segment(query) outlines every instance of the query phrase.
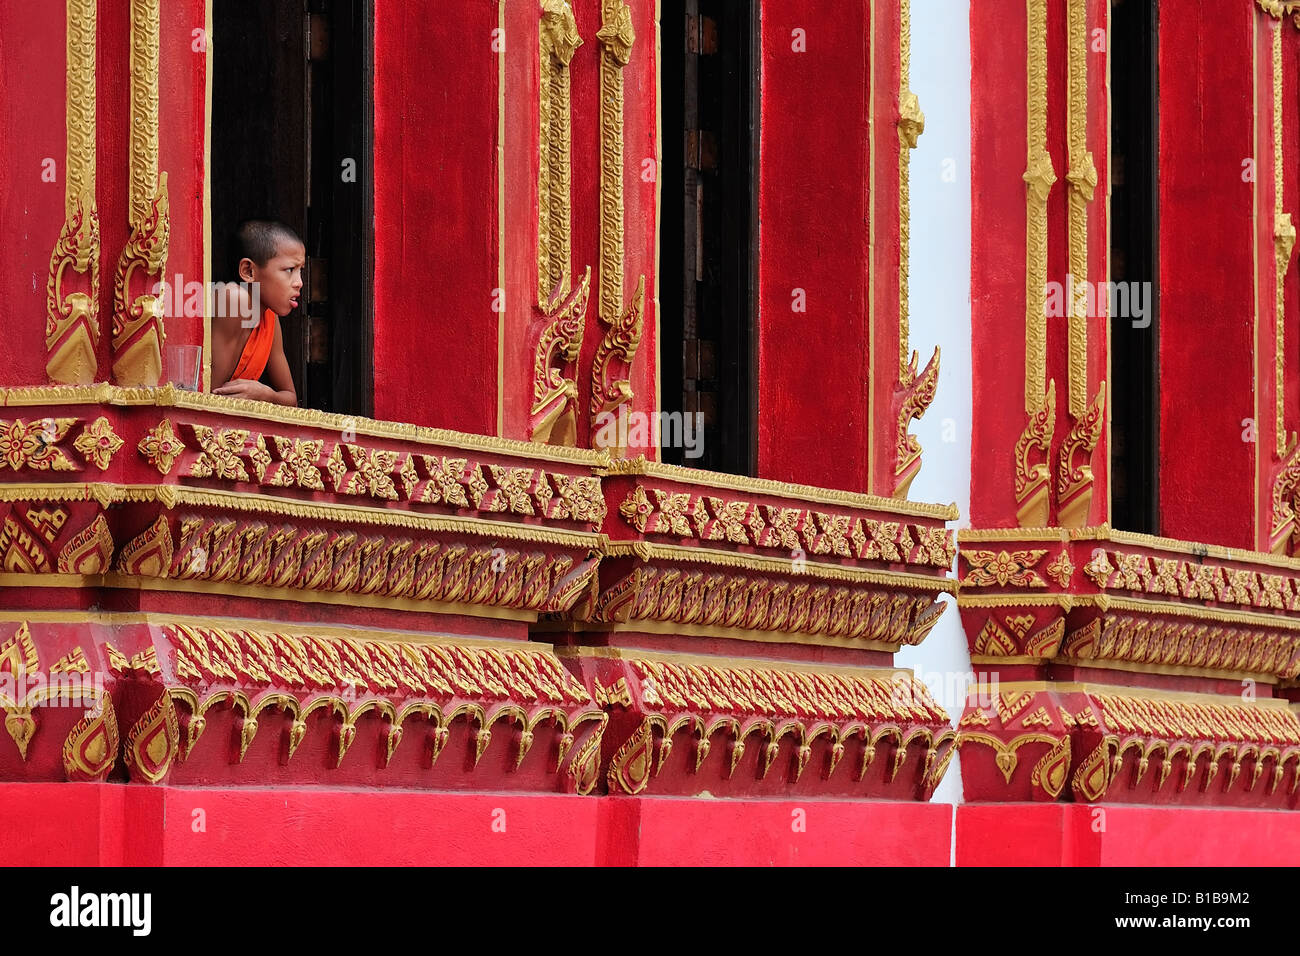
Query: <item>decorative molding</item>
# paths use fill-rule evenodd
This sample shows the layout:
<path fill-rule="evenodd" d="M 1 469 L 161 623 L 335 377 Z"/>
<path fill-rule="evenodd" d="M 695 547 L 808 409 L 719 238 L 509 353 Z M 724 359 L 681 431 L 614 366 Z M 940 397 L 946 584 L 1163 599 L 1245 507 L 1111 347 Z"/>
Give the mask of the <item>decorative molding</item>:
<path fill-rule="evenodd" d="M 1296 27 L 1300 29 L 1300 0 L 1257 0 L 1260 7 L 1267 14 L 1279 20 L 1289 16 Z"/>
<path fill-rule="evenodd" d="M 26 469 L 42 471 L 80 471 L 80 467 L 61 446 L 71 430 L 80 420 L 76 418 L 62 417 L 28 420 L 17 419 L 10 421 L 0 420 L 0 472 L 7 468 L 16 471 Z"/>
<path fill-rule="evenodd" d="M 607 330 L 593 358 L 591 412 L 593 427 L 593 446 L 599 433 L 598 422 L 603 414 L 616 414 L 619 407 L 633 401 L 630 371 L 642 334 L 646 277 L 640 276 L 630 305 L 624 306 L 624 125 L 624 95 L 623 68 L 628 64 L 635 39 L 630 8 L 623 0 L 602 0 L 602 26 L 596 35 L 601 43 L 600 72 L 600 124 L 601 146 L 600 205 L 600 254 L 598 292 L 598 316 Z M 627 450 L 610 448 L 621 455 Z"/>
<path fill-rule="evenodd" d="M 616 459 L 598 468 L 598 472 L 606 476 L 643 476 L 693 486 L 739 491 L 749 495 L 764 495 L 815 503 L 946 521 L 956 520 L 959 516 L 955 505 L 939 505 L 914 502 L 866 494 L 707 471 L 649 461 L 642 455 L 635 458 Z"/>
<path fill-rule="evenodd" d="M 637 656 L 608 661 L 582 659 L 584 667 L 627 688 L 628 702 L 606 706 L 620 718 L 607 734 L 605 779 L 610 793 L 674 793 L 724 790 L 729 795 L 789 790 L 793 785 L 810 794 L 876 792 L 878 787 L 897 798 L 928 799 L 948 766 L 955 734 L 948 730 L 948 716 L 909 674 L 766 665 L 746 666 L 707 658 L 673 659 Z M 678 745 L 689 749 L 681 771 L 663 772 Z"/>
<path fill-rule="evenodd" d="M 74 447 L 84 457 L 88 464 L 93 464 L 102 471 L 107 470 L 115 453 L 123 446 L 123 440 L 117 436 L 110 421 L 105 416 L 101 416 L 85 427 L 74 443 Z"/>
<path fill-rule="evenodd" d="M 895 498 L 905 499 L 910 489 L 910 485 L 920 469 L 922 448 L 916 437 L 909 432 L 910 423 L 923 417 L 936 396 L 939 374 L 940 350 L 937 346 L 923 373 L 917 375 L 918 354 L 913 352 L 905 375 L 900 383 L 895 442 L 895 480 L 893 494 Z"/>
<path fill-rule="evenodd" d="M 1048 386 L 1046 376 L 1046 283 L 1048 259 L 1047 202 L 1057 177 L 1047 146 L 1047 113 L 1048 109 L 1047 70 L 1047 0 L 1026 0 L 1028 17 L 1027 46 L 1027 167 L 1023 177 L 1026 184 L 1027 227 L 1026 246 L 1026 321 L 1025 412 L 1034 417 L 1041 407 L 1042 397 Z"/>
<path fill-rule="evenodd" d="M 1011 551 L 963 550 L 959 553 L 968 565 L 968 572 L 961 582 L 963 587 L 1013 586 L 1018 587 L 1047 587 L 1046 583 L 1034 569 L 1046 553 L 1046 549 Z"/>
<path fill-rule="evenodd" d="M 1292 807 L 1300 777 L 1300 719 L 1281 701 L 1242 701 L 1234 696 L 1172 695 L 1159 692 L 1072 684 L 1004 688 L 990 703 L 983 700 L 990 688 L 977 687 L 978 702 L 969 701 L 959 725 L 957 746 L 962 749 L 963 782 L 968 801 L 1071 800 L 1090 803 L 1113 802 L 1216 806 L 1246 806 L 1281 809 Z M 1019 752 L 1027 746 L 1031 757 L 1025 761 Z"/>
<path fill-rule="evenodd" d="M 137 447 L 139 451 L 164 477 L 168 475 L 176 459 L 185 452 L 185 445 L 176 433 L 170 420 L 163 419 L 141 439 Z"/>
<path fill-rule="evenodd" d="M 870 644 L 894 649 L 923 642 L 947 605 L 937 599 L 939 588 L 932 594 L 910 594 L 888 584 L 873 587 L 865 580 L 836 588 L 811 573 L 710 573 L 690 568 L 638 565 L 600 590 L 591 611 L 590 620 L 603 623 L 658 622 L 679 626 L 716 629 L 739 637 L 744 632 L 772 632 L 849 640 L 856 645 Z"/>
<path fill-rule="evenodd" d="M 1084 665 L 1099 662 L 1119 662 L 1156 667 L 1179 668 L 1191 673 L 1230 677 L 1245 675 L 1266 679 L 1293 679 L 1300 675 L 1300 633 L 1263 630 L 1245 626 L 1217 625 L 1107 613 L 1093 618 L 1086 624 L 1071 630 L 1064 642 L 1059 658 Z"/>
<path fill-rule="evenodd" d="M 1102 381 L 1095 399 L 1084 415 L 1077 417 L 1074 425 L 1064 439 L 1059 449 L 1057 494 L 1059 522 L 1065 527 L 1081 527 L 1087 523 L 1092 501 L 1094 477 L 1090 455 L 1097 445 L 1106 420 L 1105 413 L 1106 383 Z"/>
<path fill-rule="evenodd" d="M 374 775 L 389 768 L 410 727 L 420 727 L 422 749 L 408 743 L 406 751 L 422 772 L 489 773 L 482 761 L 494 737 L 516 748 L 500 780 L 509 788 L 529 754 L 544 755 L 544 765 L 533 764 L 556 788 L 590 792 L 597 776 L 588 764 L 591 739 L 598 743 L 608 720 L 585 689 L 547 649 L 452 640 L 414 641 L 396 633 L 379 640 L 359 635 L 333 636 L 178 623 L 161 626 L 155 644 L 130 658 L 105 644 L 114 676 L 157 688 L 157 699 L 127 736 L 127 766 L 152 783 L 200 780 L 217 768 L 247 778 L 273 771 L 279 780 L 290 766 L 315 775 L 317 754 L 327 758 L 324 768 L 374 785 L 412 786 L 410 775 Z M 472 763 L 439 759 L 455 732 L 469 745 Z M 364 756 L 344 762 L 362 735 L 375 732 L 376 767 Z M 252 749 L 264 727 L 274 727 L 281 737 L 270 751 Z M 306 762 L 292 760 L 304 744 L 316 753 Z M 206 731 L 217 722 L 230 727 L 231 735 Z"/>
<path fill-rule="evenodd" d="M 693 490 L 667 490 L 637 484 L 618 507 L 624 522 L 640 534 L 661 535 L 696 541 L 707 547 L 710 542 L 773 549 L 792 555 L 815 556 L 924 566 L 928 568 L 949 568 L 956 553 L 952 530 L 779 505 L 770 505 L 733 497 L 720 497 Z"/>
<path fill-rule="evenodd" d="M 566 376 L 563 371 L 578 360 L 583 339 L 590 288 L 590 267 L 576 291 L 571 291 L 571 81 L 569 65 L 581 41 L 573 10 L 568 0 L 543 0 L 539 33 L 540 88 L 538 272 L 538 306 L 543 320 L 538 328 L 528 435 L 532 442 L 571 446 L 577 444 L 576 411 L 578 389 L 575 377 Z"/>
<path fill-rule="evenodd" d="M 289 523 L 274 524 L 220 515 L 181 514 L 173 527 L 165 515 L 122 548 L 114 567 L 123 574 L 230 585 L 254 598 L 260 588 L 380 595 L 417 602 L 475 605 L 547 612 L 567 611 L 593 579 L 599 559 L 475 544 L 362 533 L 348 528 L 331 530 L 312 525 Z"/>
<path fill-rule="evenodd" d="M 1024 431 L 1017 442 L 1014 454 L 1015 476 L 1014 487 L 1017 504 L 1017 520 L 1022 527 L 1045 527 L 1050 516 L 1050 448 L 1056 420 L 1056 402 L 1055 379 L 1048 381 L 1047 393 L 1041 403 L 1031 415 Z M 1036 448 L 1043 454 L 1043 462 L 1030 462 L 1030 452 Z"/>
<path fill-rule="evenodd" d="M 525 459 L 571 463 L 587 467 L 608 465 L 609 454 L 583 449 L 546 446 L 519 440 L 352 416 L 178 389 L 171 385 L 159 387 L 127 387 L 101 383 L 87 386 L 44 386 L 0 387 L 0 405 L 17 407 L 83 405 L 97 404 L 130 407 L 152 407 L 198 411 L 219 415 L 224 419 L 249 419 L 276 423 L 292 430 L 316 428 L 331 432 L 431 445 L 452 447 L 484 454 L 505 455 Z"/>
<path fill-rule="evenodd" d="M 119 259 L 114 284 L 113 349 L 113 373 L 115 381 L 124 385 L 157 386 L 162 375 L 162 348 L 165 337 L 162 302 L 149 291 L 133 294 L 134 287 L 149 288 L 149 278 L 163 276 L 170 239 L 170 223 L 166 173 L 159 173 L 159 76 L 160 0 L 131 0 L 129 209 L 131 233 Z"/>
<path fill-rule="evenodd" d="M 1088 316 L 1085 289 L 1090 278 L 1088 248 L 1088 206 L 1093 200 L 1098 180 L 1093 154 L 1088 149 L 1088 55 L 1087 0 L 1068 0 L 1068 95 L 1067 100 L 1069 235 L 1069 268 L 1072 281 L 1068 332 L 1069 412 L 1075 420 L 1083 417 L 1087 406 L 1088 380 Z"/>
<path fill-rule="evenodd" d="M 898 126 L 900 142 L 899 168 L 900 252 L 899 296 L 899 380 L 904 387 L 910 384 L 908 359 L 910 331 L 909 312 L 910 234 L 910 156 L 925 128 L 925 117 L 919 106 L 918 96 L 910 90 L 910 44 L 911 22 L 910 0 L 900 0 L 900 52 L 899 113 Z M 910 370 L 914 378 L 916 361 L 914 356 Z"/>
<path fill-rule="evenodd" d="M 259 485 L 269 489 L 297 489 L 420 505 L 439 505 L 464 511 L 533 517 L 599 526 L 607 512 L 599 477 L 592 475 L 573 475 L 536 468 L 488 463 L 471 458 L 406 452 L 339 441 L 314 440 L 263 433 L 244 428 L 219 428 L 181 421 L 180 430 L 184 443 L 180 472 L 183 477 Z M 176 456 L 170 422 L 165 420 L 141 441 L 140 451 L 167 474 Z"/>
<path fill-rule="evenodd" d="M 587 305 L 589 300 L 591 271 L 588 267 L 578 288 L 566 299 L 554 298 L 542 311 L 548 321 L 541 330 L 536 348 L 533 378 L 533 397 L 530 413 L 530 441 L 571 446 L 576 444 L 576 408 L 578 389 L 575 379 L 564 376 L 564 370 L 578 360 L 585 329 Z"/>
<path fill-rule="evenodd" d="M 99 340 L 100 227 L 96 198 L 96 5 L 94 0 L 66 0 L 66 119 L 65 220 L 51 254 L 47 284 L 46 371 L 52 383 L 85 384 L 95 381 L 98 365 L 96 351 Z M 85 291 L 66 292 L 64 286 L 69 270 L 88 276 Z"/>
<path fill-rule="evenodd" d="M 578 32 L 574 12 L 568 0 L 542 0 L 539 31 L 540 97 L 538 276 L 538 306 L 544 309 L 554 300 L 566 297 L 570 288 L 571 238 L 571 116 L 570 112 L 571 84 L 569 65 L 577 49 L 584 42 Z"/>

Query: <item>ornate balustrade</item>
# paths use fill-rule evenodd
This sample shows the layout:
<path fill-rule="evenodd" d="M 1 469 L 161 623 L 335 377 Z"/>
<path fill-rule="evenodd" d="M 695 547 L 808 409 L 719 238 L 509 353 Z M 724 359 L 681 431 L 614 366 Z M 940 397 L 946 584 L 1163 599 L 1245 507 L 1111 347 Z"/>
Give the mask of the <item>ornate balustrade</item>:
<path fill-rule="evenodd" d="M 129 779 L 195 785 L 329 784 L 441 788 L 855 796 L 926 799 L 949 764 L 954 737 L 945 714 L 909 675 L 892 667 L 892 652 L 924 639 L 942 611 L 955 544 L 944 524 L 954 509 L 672 468 L 581 451 L 278 407 L 175 390 L 94 385 L 0 390 L 0 678 L 11 748 L 0 748 L 3 779 Z"/>
<path fill-rule="evenodd" d="M 967 800 L 1074 800 L 1274 807 L 1294 807 L 1300 779 L 1300 721 L 1286 699 L 1300 670 L 1300 560 L 1121 532 L 1104 528 L 970 531 L 961 533 L 959 607 L 975 667 L 986 679 L 973 688 L 958 729 Z"/>

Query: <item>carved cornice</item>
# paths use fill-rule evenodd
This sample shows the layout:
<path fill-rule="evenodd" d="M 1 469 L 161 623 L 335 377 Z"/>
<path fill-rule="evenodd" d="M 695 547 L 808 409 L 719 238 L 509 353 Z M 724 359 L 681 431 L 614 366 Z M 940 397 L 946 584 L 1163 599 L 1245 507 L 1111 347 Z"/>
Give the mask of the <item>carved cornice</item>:
<path fill-rule="evenodd" d="M 469 451 L 592 466 L 609 463 L 608 454 L 588 450 L 540 445 L 524 441 L 352 416 L 176 389 L 170 385 L 157 388 L 117 386 L 103 383 L 98 385 L 0 388 L 0 407 L 56 406 L 97 404 L 130 407 L 149 406 L 214 413 L 225 419 L 249 419 L 276 423 L 287 429 L 315 428 L 332 432 L 463 449 Z"/>
<path fill-rule="evenodd" d="M 1278 681 L 1300 675 L 1300 561 L 1282 561 L 1268 554 L 1216 548 L 1094 528 L 1076 530 L 1058 529 L 1011 536 L 998 531 L 962 532 L 960 557 L 969 570 L 961 582 L 958 603 L 973 655 L 982 663 L 1009 658 L 1030 662 L 1052 659 L 1084 666 L 1105 666 L 1158 674 Z M 997 542 L 996 549 L 979 549 L 983 542 Z"/>
<path fill-rule="evenodd" d="M 640 622 L 659 622 L 681 632 L 688 628 L 717 636 L 759 639 L 764 632 L 783 635 L 782 640 L 800 643 L 846 644 L 867 649 L 896 650 L 904 644 L 917 645 L 927 636 L 946 606 L 937 596 L 945 589 L 939 581 L 869 572 L 849 573 L 847 568 L 809 566 L 804 569 L 757 567 L 737 573 L 702 571 L 688 562 L 672 562 L 677 555 L 659 546 L 650 548 L 646 564 L 634 564 L 621 577 L 616 568 L 604 579 L 588 615 L 588 621 L 638 627 Z M 693 556 L 711 564 L 711 553 L 697 550 Z M 921 593 L 908 593 L 907 584 Z M 755 556 L 745 556 L 756 565 Z"/>
<path fill-rule="evenodd" d="M 942 505 L 913 502 L 865 494 L 687 468 L 648 461 L 642 455 L 632 459 L 615 459 L 596 469 L 605 476 L 643 476 L 686 485 L 743 492 L 749 495 L 767 495 L 814 503 L 948 521 L 958 519 L 958 510 L 954 504 Z"/>
<path fill-rule="evenodd" d="M 434 785 L 470 775 L 492 779 L 494 788 L 536 787 L 531 778 L 516 776 L 528 759 L 549 788 L 589 793 L 597 781 L 595 753 L 607 719 L 586 691 L 544 646 L 491 646 L 449 639 L 413 640 L 409 635 L 332 636 L 203 625 L 198 622 L 150 628 L 148 646 L 130 656 L 110 644 L 103 645 L 115 678 L 134 680 L 153 701 L 125 737 L 125 761 L 132 776 L 152 783 L 202 781 L 216 771 L 251 782 L 303 775 L 314 782 L 323 766 L 333 778 L 379 786 Z M 503 770 L 481 763 L 495 737 L 514 749 Z M 471 745 L 472 763 L 438 758 L 455 735 Z M 407 771 L 397 772 L 393 761 L 404 750 Z M 404 736 L 413 731 L 420 735 L 402 749 Z M 265 738 L 272 733 L 278 738 L 268 749 Z M 294 761 L 300 749 L 313 755 Z"/>
<path fill-rule="evenodd" d="M 958 746 L 962 751 L 963 781 L 967 798 L 976 802 L 1069 799 L 1088 803 L 1109 802 L 1293 808 L 1300 775 L 1300 721 L 1281 700 L 1242 701 L 1240 697 L 1180 694 L 1062 683 L 1051 685 L 976 686 L 959 725 Z"/>
<path fill-rule="evenodd" d="M 946 714 L 908 673 L 865 669 L 837 669 L 707 658 L 630 653 L 616 657 L 581 656 L 575 660 L 611 717 L 603 749 L 602 774 L 610 793 L 709 793 L 731 795 L 795 792 L 824 795 L 891 796 L 897 799 L 928 799 L 949 765 L 953 737 Z"/>
<path fill-rule="evenodd" d="M 97 371 L 96 349 L 99 341 L 100 226 L 96 202 L 96 90 L 95 67 L 96 3 L 92 0 L 66 0 L 66 119 L 65 220 L 51 254 L 47 284 L 46 371 L 52 383 L 84 384 L 94 381 Z M 86 275 L 87 283 L 83 291 L 64 291 L 70 271 Z"/>
<path fill-rule="evenodd" d="M 832 562 L 840 559 L 944 569 L 950 568 L 955 551 L 952 532 L 943 528 L 826 511 L 761 504 L 739 498 L 649 487 L 637 484 L 618 507 L 624 522 L 640 534 L 664 536 L 695 542 L 698 547 L 739 545 L 779 551 L 785 559 L 823 556 Z"/>

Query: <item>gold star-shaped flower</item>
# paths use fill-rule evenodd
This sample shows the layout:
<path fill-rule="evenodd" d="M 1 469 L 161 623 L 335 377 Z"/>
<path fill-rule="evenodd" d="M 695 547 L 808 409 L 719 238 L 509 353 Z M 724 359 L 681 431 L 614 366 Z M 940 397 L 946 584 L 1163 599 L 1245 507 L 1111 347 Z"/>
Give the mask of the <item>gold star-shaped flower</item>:
<path fill-rule="evenodd" d="M 74 442 L 74 446 L 88 462 L 93 464 L 101 470 L 107 470 L 113 456 L 125 442 L 116 435 L 109 420 L 102 416 L 84 428 L 81 434 Z"/>
<path fill-rule="evenodd" d="M 168 419 L 164 419 L 141 440 L 138 446 L 139 452 L 165 476 L 169 473 L 176 459 L 184 450 L 184 444 L 174 431 L 172 424 Z"/>

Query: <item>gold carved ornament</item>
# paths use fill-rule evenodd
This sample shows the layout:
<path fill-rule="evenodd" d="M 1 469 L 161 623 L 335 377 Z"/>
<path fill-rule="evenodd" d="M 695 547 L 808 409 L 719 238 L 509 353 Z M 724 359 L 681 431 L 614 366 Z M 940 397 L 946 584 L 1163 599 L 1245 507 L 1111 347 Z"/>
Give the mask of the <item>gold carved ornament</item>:
<path fill-rule="evenodd" d="M 1070 298 L 1068 328 L 1068 413 L 1075 423 L 1061 445 L 1058 463 L 1058 521 L 1062 527 L 1081 527 L 1088 523 L 1094 479 L 1090 457 L 1099 440 L 1104 422 L 1104 381 L 1090 406 L 1088 402 L 1088 334 L 1087 283 L 1090 279 L 1088 250 L 1089 234 L 1088 206 L 1094 199 L 1098 177 L 1092 153 L 1087 149 L 1088 89 L 1088 37 L 1086 0 L 1068 0 L 1068 73 L 1067 122 L 1069 169 L 1068 173 Z"/>
<path fill-rule="evenodd" d="M 1015 479 L 1014 489 L 1018 506 L 1016 516 L 1021 527 L 1044 527 L 1048 525 L 1050 512 L 1050 473 L 1047 461 L 1055 425 L 1056 404 L 1055 379 L 1048 382 L 1048 388 L 1042 405 L 1031 414 L 1028 425 L 1017 442 L 1014 453 Z M 1044 462 L 1031 462 L 1030 457 L 1034 448 L 1043 453 Z"/>
<path fill-rule="evenodd" d="M 571 81 L 569 63 L 582 42 L 569 0 L 543 0 L 539 39 L 540 89 L 538 269 L 538 307 L 543 320 L 537 334 L 533 372 L 533 390 L 529 421 L 530 441 L 573 447 L 577 442 L 576 425 L 577 386 L 575 378 L 565 373 L 579 358 L 585 327 L 590 288 L 590 267 L 575 291 L 571 287 Z"/>
<path fill-rule="evenodd" d="M 869 580 L 825 579 L 813 564 L 803 574 L 780 579 L 756 573 L 713 572 L 639 565 L 599 593 L 591 613 L 592 620 L 611 623 L 658 622 L 677 628 L 692 627 L 717 636 L 743 632 L 768 632 L 900 647 L 919 645 L 931 631 L 947 605 L 932 594 L 903 593 Z"/>
<path fill-rule="evenodd" d="M 100 275 L 100 225 L 96 202 L 96 98 L 95 65 L 96 5 L 94 0 L 66 0 L 66 111 L 65 220 L 51 254 L 47 284 L 46 369 L 50 381 L 59 384 L 88 384 L 95 380 L 98 363 L 96 352 L 100 334 L 98 307 Z M 65 291 L 65 283 L 71 272 L 86 275 L 88 281 L 83 291 Z"/>
<path fill-rule="evenodd" d="M 589 587 L 599 562 L 504 548 L 365 534 L 352 530 L 329 531 L 308 525 L 181 515 L 174 534 L 164 514 L 122 548 L 114 567 L 124 574 L 234 586 L 242 593 L 256 594 L 256 587 L 338 593 L 549 612 L 568 610 Z"/>
<path fill-rule="evenodd" d="M 0 668 L 14 675 L 27 675 L 28 680 L 38 675 L 44 679 L 28 687 L 21 676 L 13 689 L 21 692 L 21 699 L 0 692 L 0 711 L 4 717 L 4 726 L 24 763 L 28 761 L 30 747 L 38 727 L 34 711 L 43 705 L 80 705 L 86 713 L 71 729 L 62 745 L 62 761 L 66 779 L 70 781 L 103 780 L 113 767 L 118 749 L 118 731 L 111 699 L 102 690 L 86 685 L 82 678 L 91 670 L 82 647 L 75 647 L 43 672 L 38 651 L 26 621 L 19 624 L 14 634 L 0 645 Z"/>
<path fill-rule="evenodd" d="M 1023 178 L 1026 184 L 1026 274 L 1025 411 L 1030 418 L 1015 448 L 1017 516 L 1020 526 L 1047 526 L 1050 513 L 1050 445 L 1055 426 L 1055 382 L 1046 380 L 1046 284 L 1048 261 L 1047 202 L 1057 178 L 1047 146 L 1047 0 L 1027 0 L 1027 166 Z M 1043 464 L 1030 464 L 1029 453 L 1034 447 L 1044 452 Z"/>
<path fill-rule="evenodd" d="M 897 419 L 895 451 L 895 475 L 894 498 L 906 498 L 913 480 L 920 469 L 922 448 L 916 437 L 909 432 L 910 422 L 922 418 L 936 396 L 940 365 L 940 350 L 937 346 L 923 373 L 917 374 L 918 354 L 913 352 L 905 374 L 900 382 L 901 403 Z"/>
<path fill-rule="evenodd" d="M 781 550 L 789 554 L 819 555 L 946 568 L 950 567 L 956 550 L 950 532 L 943 528 L 893 522 L 817 510 L 760 504 L 744 499 L 646 487 L 639 484 L 630 491 L 618 511 L 628 525 L 642 534 L 656 534 L 707 542 L 715 541 Z"/>
<path fill-rule="evenodd" d="M 542 312 L 548 320 L 541 330 L 536 349 L 533 378 L 533 399 L 530 411 L 530 440 L 573 447 L 577 441 L 575 409 L 578 391 L 576 380 L 564 375 L 564 370 L 578 360 L 585 328 L 591 273 L 588 267 L 577 289 L 566 299 L 554 298 Z"/>
<path fill-rule="evenodd" d="M 1090 456 L 1098 442 L 1105 423 L 1105 405 L 1106 383 L 1102 381 L 1094 401 L 1083 416 L 1079 417 L 1060 445 L 1057 489 L 1059 522 L 1062 527 L 1081 527 L 1087 524 L 1092 498 L 1094 476 Z"/>
<path fill-rule="evenodd" d="M 1274 360 L 1275 452 L 1271 495 L 1272 503 L 1268 545 L 1272 553 L 1293 554 L 1300 539 L 1300 515 L 1297 511 L 1297 498 L 1300 493 L 1300 449 L 1294 433 L 1287 435 L 1285 410 L 1285 373 L 1287 362 L 1285 343 L 1285 281 L 1296 240 L 1296 230 L 1291 214 L 1284 211 L 1284 115 L 1282 29 L 1280 24 L 1271 30 L 1273 103 L 1272 116 L 1273 127 L 1275 294 Z M 1261 7 L 1272 16 L 1280 18 L 1293 13 L 1292 3 L 1262 3 Z"/>
<path fill-rule="evenodd" d="M 628 64 L 635 39 L 630 7 L 621 0 L 602 0 L 602 26 L 596 35 L 601 43 L 600 74 L 601 81 L 600 104 L 601 165 L 600 188 L 600 253 L 598 295 L 598 315 L 606 330 L 593 358 L 591 411 L 594 447 L 605 414 L 613 414 L 633 400 L 630 369 L 641 340 L 645 292 L 645 277 L 640 275 L 631 304 L 624 307 L 625 228 L 624 223 L 624 95 L 623 68 Z M 609 448 L 622 458 L 626 448 Z"/>
<path fill-rule="evenodd" d="M 899 379 L 896 391 L 897 408 L 893 497 L 905 499 L 921 464 L 921 447 L 915 436 L 909 434 L 910 423 L 921 418 L 934 400 L 938 384 L 939 351 L 937 347 L 923 372 L 918 375 L 919 355 L 913 351 L 909 362 L 910 180 L 910 156 L 925 128 L 925 118 L 915 93 L 910 90 L 910 0 L 900 0 L 900 59 L 901 69 L 898 129 L 900 142 L 899 165 L 900 254 L 899 311 Z"/>
<path fill-rule="evenodd" d="M 157 386 L 162 376 L 162 348 L 165 337 L 162 300 L 147 290 L 151 286 L 150 277 L 162 277 L 169 248 L 170 224 L 166 173 L 159 173 L 159 74 L 160 0 L 131 0 L 130 106 L 130 236 L 121 253 L 114 279 L 113 372 L 115 381 L 123 385 Z"/>
<path fill-rule="evenodd" d="M 954 735 L 945 729 L 948 719 L 919 682 L 902 677 L 886 678 L 774 668 L 729 668 L 701 662 L 634 659 L 627 661 L 639 685 L 639 699 L 649 712 L 613 756 L 606 776 L 611 792 L 643 793 L 664 766 L 679 733 L 689 733 L 694 745 L 693 773 L 698 773 L 713 748 L 713 738 L 721 733 L 728 748 L 726 778 L 734 777 L 751 737 L 759 737 L 758 779 L 768 778 L 785 737 L 791 737 L 791 765 L 786 780 L 797 783 L 809 765 L 816 739 L 828 738 L 819 779 L 829 781 L 846 753 L 845 743 L 858 736 L 863 745 L 854 780 L 863 781 L 882 741 L 893 738 L 894 746 L 888 781 L 893 782 L 907 759 L 910 743 L 922 739 L 927 746 L 918 765 L 924 769 L 923 790 L 927 798 L 942 776 Z"/>
<path fill-rule="evenodd" d="M 492 741 L 494 725 L 503 722 L 519 728 L 513 768 L 518 769 L 532 748 L 539 728 L 548 723 L 557 729 L 552 773 L 573 778 L 577 792 L 588 793 L 595 780 L 585 744 L 564 768 L 582 726 L 589 725 L 598 744 L 607 721 L 583 686 L 548 652 L 456 644 L 344 638 L 176 624 L 163 629 L 173 647 L 177 678 L 186 686 L 170 687 L 166 692 L 185 714 L 178 756 L 186 760 L 205 733 L 208 712 L 214 707 L 231 706 L 241 713 L 239 741 L 230 761 L 241 764 L 258 733 L 262 714 L 272 708 L 290 716 L 284 762 L 290 761 L 309 731 L 308 716 L 321 709 L 338 717 L 325 726 L 337 731 L 332 763 L 338 769 L 356 738 L 359 718 L 371 711 L 385 717 L 383 765 L 387 767 L 404 736 L 404 725 L 412 718 L 421 718 L 427 727 L 427 769 L 436 764 L 457 719 L 470 724 L 477 767 Z M 117 673 L 137 668 L 119 655 Z M 199 689 L 211 689 L 205 700 Z M 506 741 L 515 735 L 497 734 Z"/>
<path fill-rule="evenodd" d="M 169 419 L 161 421 L 140 443 L 138 450 L 166 476 L 187 446 L 198 454 L 189 462 L 187 476 L 233 483 L 254 483 L 270 489 L 294 488 L 375 499 L 437 505 L 492 514 L 502 513 L 599 525 L 607 514 L 600 479 L 593 475 L 572 475 L 540 468 L 487 464 L 472 458 L 406 452 L 334 441 L 326 453 L 324 439 L 292 438 L 245 429 L 219 428 L 184 421 L 179 428 L 185 439 L 178 438 Z"/>
<path fill-rule="evenodd" d="M 1276 19 L 1291 18 L 1294 25 L 1300 29 L 1300 0 L 1257 0 L 1260 7 L 1264 12 Z"/>

